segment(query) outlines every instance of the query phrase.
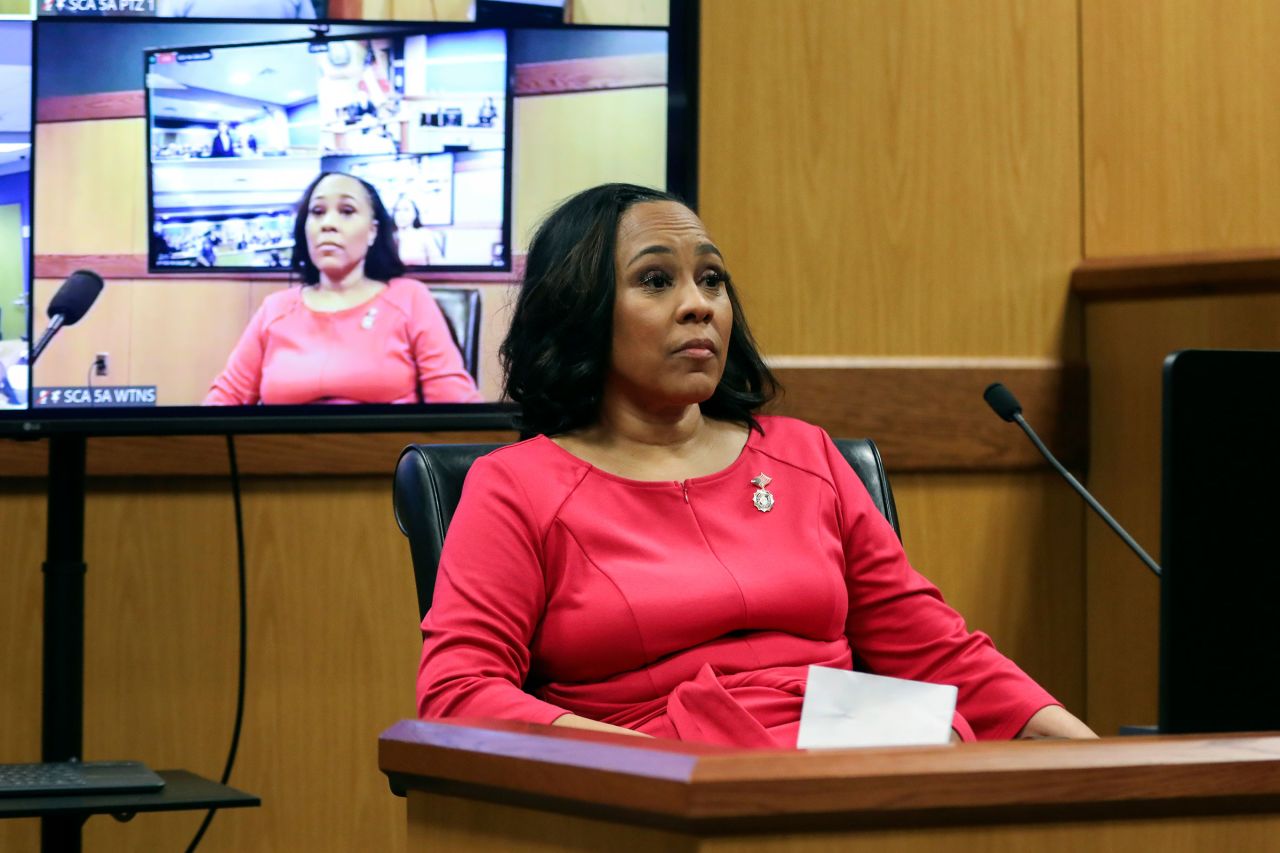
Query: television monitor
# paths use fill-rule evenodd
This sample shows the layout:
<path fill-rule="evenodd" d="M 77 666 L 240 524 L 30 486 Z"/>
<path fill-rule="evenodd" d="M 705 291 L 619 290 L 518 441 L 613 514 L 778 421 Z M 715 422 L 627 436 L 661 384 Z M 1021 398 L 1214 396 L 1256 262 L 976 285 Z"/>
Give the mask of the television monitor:
<path fill-rule="evenodd" d="M 1277 535 L 1275 489 L 1280 480 L 1280 396 L 1280 351 L 1188 350 L 1172 353 L 1164 364 L 1159 713 L 1160 733 L 1191 733 L 1274 730 L 1280 727 L 1280 683 L 1273 677 L 1280 659 L 1280 636 L 1274 622 L 1275 601 L 1280 600 L 1280 539 Z"/>
<path fill-rule="evenodd" d="M 24 358 L 13 367 L 26 386 L 7 406 L 0 400 L 0 434 L 126 434 L 498 428 L 509 426 L 512 407 L 502 401 L 498 351 L 518 291 L 525 248 L 538 221 L 559 200 L 592 184 L 620 180 L 668 188 L 696 205 L 697 4 L 675 0 L 651 26 L 524 26 L 483 23 L 323 22 L 47 17 L 36 19 L 33 66 L 38 144 L 34 153 L 31 282 Z M 302 286 L 291 266 L 292 205 L 321 168 L 349 172 L 372 182 L 390 208 L 402 199 L 401 221 L 437 237 L 408 262 L 410 280 L 433 298 L 478 393 L 473 403 L 422 396 L 402 403 L 363 399 L 291 402 L 262 398 L 251 405 L 202 405 L 266 300 Z M 61 329 L 33 365 L 29 347 L 47 328 L 47 310 L 66 279 L 82 268 L 99 272 L 107 284 L 82 320 Z M 486 64 L 487 81 L 502 67 L 506 90 L 492 97 L 451 71 Z M 219 121 L 226 121 L 232 156 L 213 157 Z M 495 208 L 493 166 L 503 163 L 504 201 Z M 337 85 L 326 85 L 329 64 L 347 69 Z M 480 121 L 488 96 L 499 115 Z"/>
<path fill-rule="evenodd" d="M 506 29 L 448 29 L 324 37 L 268 43 L 149 50 L 145 53 L 150 197 L 149 268 L 154 272 L 245 271 L 288 268 L 293 251 L 295 207 L 305 188 L 322 172 L 348 172 L 371 183 L 397 221 L 402 261 L 412 270 L 431 268 L 454 271 L 509 269 L 510 93 Z"/>

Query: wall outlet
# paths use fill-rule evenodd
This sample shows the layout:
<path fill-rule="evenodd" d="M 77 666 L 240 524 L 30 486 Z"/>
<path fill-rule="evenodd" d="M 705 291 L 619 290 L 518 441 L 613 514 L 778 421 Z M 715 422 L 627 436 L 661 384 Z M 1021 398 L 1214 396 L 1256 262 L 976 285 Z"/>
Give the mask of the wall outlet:
<path fill-rule="evenodd" d="M 95 375 L 99 377 L 104 377 L 108 375 L 109 369 L 109 354 L 105 352 L 101 352 L 96 354 L 93 366 Z"/>

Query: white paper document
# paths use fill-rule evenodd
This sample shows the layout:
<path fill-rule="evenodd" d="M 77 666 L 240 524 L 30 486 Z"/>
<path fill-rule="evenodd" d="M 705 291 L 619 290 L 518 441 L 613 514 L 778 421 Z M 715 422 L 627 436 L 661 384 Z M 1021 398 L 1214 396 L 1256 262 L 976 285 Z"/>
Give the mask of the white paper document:
<path fill-rule="evenodd" d="M 933 745 L 949 743 L 958 690 L 955 686 L 933 684 L 810 665 L 796 747 L 803 749 L 882 746 Z"/>

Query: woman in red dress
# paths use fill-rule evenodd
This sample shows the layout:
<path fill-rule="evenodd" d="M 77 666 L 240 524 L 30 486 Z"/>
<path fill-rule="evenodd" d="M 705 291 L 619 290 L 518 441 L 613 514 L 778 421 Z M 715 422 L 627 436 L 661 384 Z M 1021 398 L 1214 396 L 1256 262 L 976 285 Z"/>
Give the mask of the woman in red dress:
<path fill-rule="evenodd" d="M 808 666 L 815 664 L 958 686 L 955 735 L 962 739 L 1093 734 L 944 602 L 936 588 L 910 567 L 894 533 L 824 431 L 798 420 L 754 414 L 773 395 L 774 381 L 752 342 L 723 257 L 692 210 L 664 193 L 619 183 L 590 189 L 567 201 L 543 223 L 530 246 L 525 281 L 503 351 L 508 395 L 521 405 L 525 440 L 479 459 L 471 471 L 445 544 L 432 607 L 423 622 L 424 648 L 418 683 L 419 715 L 492 717 L 740 746 L 795 747 Z"/>

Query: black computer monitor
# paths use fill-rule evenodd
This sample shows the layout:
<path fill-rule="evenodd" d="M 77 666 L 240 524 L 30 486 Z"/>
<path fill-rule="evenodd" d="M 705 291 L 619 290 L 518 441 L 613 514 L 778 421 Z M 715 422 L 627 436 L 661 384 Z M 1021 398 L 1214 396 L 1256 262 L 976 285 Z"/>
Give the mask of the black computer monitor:
<path fill-rule="evenodd" d="M 1280 730 L 1280 622 L 1275 615 L 1280 604 L 1280 404 L 1280 351 L 1188 350 L 1172 353 L 1164 365 L 1161 619 L 1159 719 L 1161 733 Z"/>

